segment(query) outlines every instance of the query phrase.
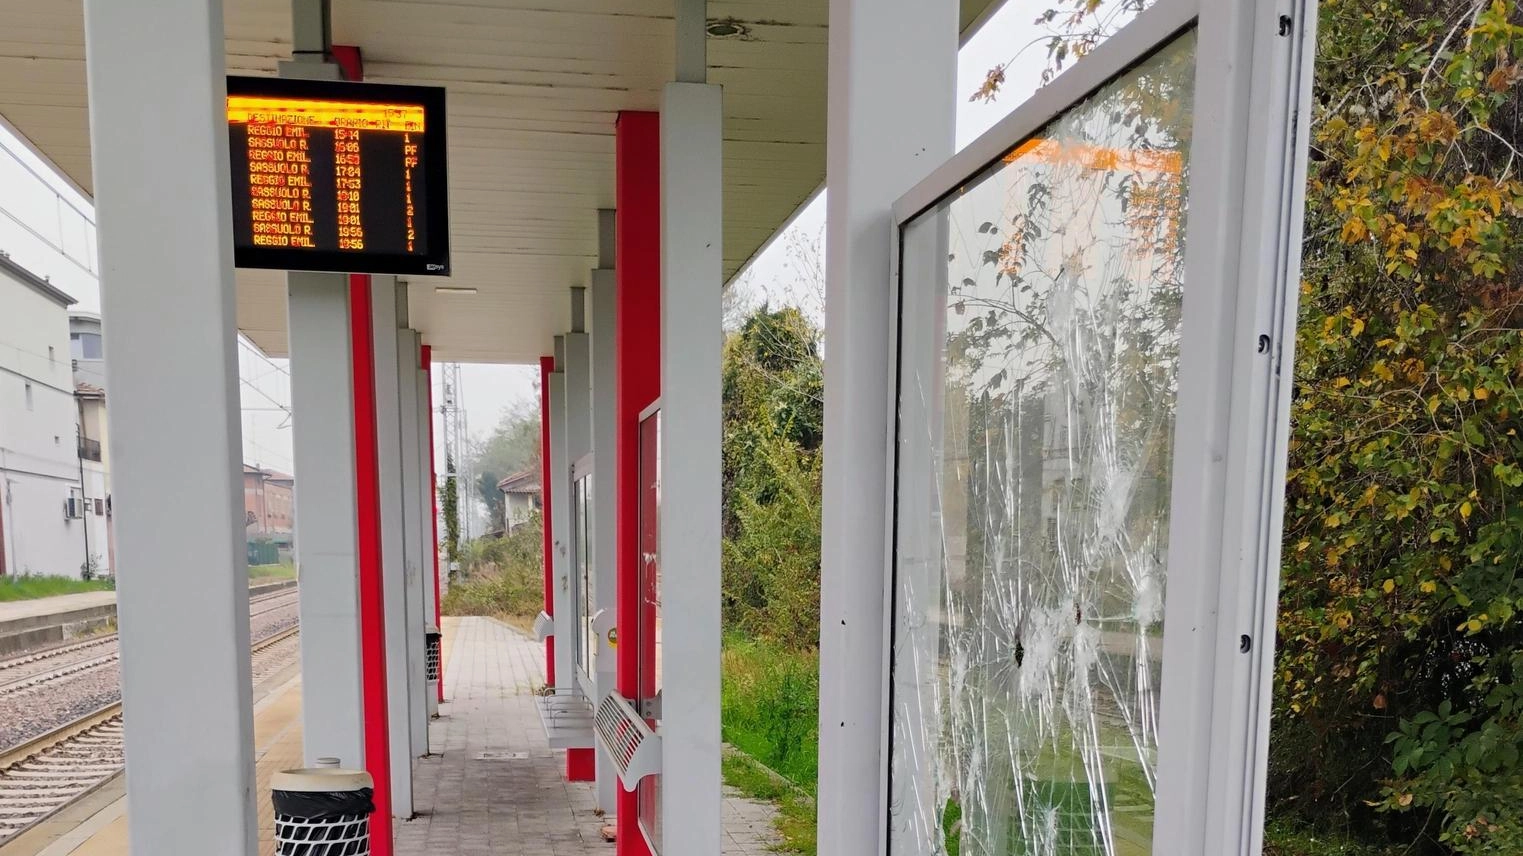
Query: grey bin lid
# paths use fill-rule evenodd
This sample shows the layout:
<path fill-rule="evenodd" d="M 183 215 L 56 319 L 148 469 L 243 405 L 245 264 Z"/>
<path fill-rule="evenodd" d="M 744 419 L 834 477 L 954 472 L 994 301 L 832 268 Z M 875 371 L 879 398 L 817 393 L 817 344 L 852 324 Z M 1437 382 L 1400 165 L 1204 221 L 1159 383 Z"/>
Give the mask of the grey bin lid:
<path fill-rule="evenodd" d="M 271 776 L 270 786 L 272 790 L 291 792 L 307 792 L 311 793 L 356 791 L 373 787 L 373 778 L 365 771 L 334 768 L 301 768 L 277 772 Z"/>

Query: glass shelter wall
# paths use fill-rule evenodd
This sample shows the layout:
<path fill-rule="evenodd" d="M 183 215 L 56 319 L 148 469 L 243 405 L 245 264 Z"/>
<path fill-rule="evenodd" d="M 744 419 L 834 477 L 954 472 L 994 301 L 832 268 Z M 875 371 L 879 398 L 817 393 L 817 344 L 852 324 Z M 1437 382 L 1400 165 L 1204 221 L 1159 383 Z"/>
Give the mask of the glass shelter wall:
<path fill-rule="evenodd" d="M 900 344 L 892 652 L 889 852 L 896 854 L 962 853 L 966 856 L 1141 856 L 1152 852 L 1158 748 L 1163 623 L 1183 297 L 1184 219 L 1197 39 L 1190 29 L 1069 109 L 933 206 L 904 223 L 900 238 Z"/>
<path fill-rule="evenodd" d="M 572 585 L 575 593 L 572 599 L 577 615 L 576 661 L 581 678 L 590 684 L 596 670 L 597 642 L 593 621 L 597 611 L 595 561 L 592 543 L 592 457 L 588 454 L 573 467 L 572 496 L 572 535 L 574 542 Z"/>
<path fill-rule="evenodd" d="M 641 419 L 638 438 L 640 501 L 638 512 L 639 546 L 639 621 L 637 643 L 640 647 L 638 677 L 640 702 L 658 701 L 661 691 L 661 605 L 659 540 L 661 502 L 660 409 L 655 409 Z M 638 787 L 639 827 L 654 853 L 660 853 L 663 838 L 660 775 L 643 778 Z M 657 716 L 647 717 L 647 724 L 659 730 L 660 718 L 658 710 Z"/>

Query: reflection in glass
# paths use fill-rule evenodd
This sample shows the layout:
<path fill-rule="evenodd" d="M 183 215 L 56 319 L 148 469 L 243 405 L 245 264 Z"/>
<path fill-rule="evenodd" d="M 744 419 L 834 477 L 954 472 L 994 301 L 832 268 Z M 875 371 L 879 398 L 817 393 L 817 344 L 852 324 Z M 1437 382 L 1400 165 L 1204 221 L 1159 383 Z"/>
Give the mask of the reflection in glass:
<path fill-rule="evenodd" d="M 638 473 L 640 493 L 637 523 L 640 552 L 639 567 L 638 654 L 639 700 L 655 699 L 661 691 L 661 622 L 659 537 L 661 496 L 660 415 L 659 409 L 641 421 L 638 431 Z M 643 778 L 638 786 L 639 825 L 653 852 L 659 853 L 662 839 L 660 775 Z M 648 720 L 648 724 L 659 730 L 659 720 Z"/>
<path fill-rule="evenodd" d="M 592 476 L 588 474 L 575 480 L 573 495 L 573 535 L 575 542 L 575 562 L 574 577 L 577 588 L 578 605 L 581 633 L 577 645 L 577 662 L 589 676 L 595 671 L 594 659 L 597 651 L 597 641 L 591 622 L 596 612 L 595 575 L 593 571 L 591 514 Z"/>
<path fill-rule="evenodd" d="M 975 856 L 1139 856 L 1150 853 L 1157 764 L 1158 701 L 1183 262 L 1181 233 L 1196 39 L 1190 32 L 1076 106 L 903 228 L 899 460 L 896 538 L 891 780 L 891 853 Z"/>

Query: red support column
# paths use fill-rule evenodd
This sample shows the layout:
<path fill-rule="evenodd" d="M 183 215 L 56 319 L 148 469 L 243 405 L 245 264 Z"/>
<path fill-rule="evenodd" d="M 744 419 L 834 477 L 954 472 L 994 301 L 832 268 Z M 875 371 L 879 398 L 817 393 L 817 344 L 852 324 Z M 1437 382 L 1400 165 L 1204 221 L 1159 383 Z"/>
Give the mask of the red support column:
<path fill-rule="evenodd" d="M 383 584 L 382 574 L 375 379 L 370 276 L 357 274 L 349 276 L 350 324 L 353 360 L 353 399 L 354 403 L 360 611 L 365 767 L 373 778 L 375 811 L 371 818 L 371 852 L 377 856 L 391 856 L 393 851 Z"/>
<path fill-rule="evenodd" d="M 639 414 L 660 396 L 660 124 L 657 112 L 620 112 L 616 128 L 616 359 L 617 479 L 616 530 L 616 620 L 620 643 L 617 649 L 617 688 L 629 698 L 639 697 L 639 679 L 642 663 L 654 649 L 639 639 L 639 550 L 638 511 L 640 499 L 638 430 Z M 621 856 L 649 856 L 649 850 L 638 828 L 638 796 L 619 787 L 617 805 L 617 853 Z M 652 671 L 654 662 L 647 662 L 646 671 Z"/>
<path fill-rule="evenodd" d="M 442 602 L 438 540 L 438 505 L 437 482 L 434 458 L 434 450 L 431 345 L 422 345 L 420 356 L 420 365 L 425 374 L 427 390 L 426 397 L 428 418 L 426 428 L 430 482 L 432 542 L 435 606 L 435 626 L 442 634 Z M 439 679 L 437 683 L 437 701 L 445 701 L 445 663 L 441 653 L 439 668 Z"/>
<path fill-rule="evenodd" d="M 596 776 L 596 763 L 595 748 L 568 748 L 566 759 L 566 781 L 587 782 L 595 781 Z"/>
<path fill-rule="evenodd" d="M 553 540 L 550 511 L 551 505 L 550 436 L 549 376 L 555 369 L 553 356 L 541 356 L 540 361 L 541 467 L 542 472 L 541 509 L 543 540 L 543 598 L 545 614 L 553 616 L 553 572 L 552 568 Z M 546 671 L 547 684 L 553 687 L 556 683 L 555 664 L 555 637 L 545 639 Z"/>

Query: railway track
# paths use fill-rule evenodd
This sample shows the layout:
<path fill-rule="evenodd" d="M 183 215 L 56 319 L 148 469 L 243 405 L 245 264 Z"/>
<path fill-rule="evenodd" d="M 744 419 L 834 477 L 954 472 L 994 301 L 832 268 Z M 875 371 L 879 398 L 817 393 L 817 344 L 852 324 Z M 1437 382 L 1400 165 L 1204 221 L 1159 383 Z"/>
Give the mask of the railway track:
<path fill-rule="evenodd" d="M 0 663 L 0 699 L 87 672 L 110 667 L 119 662 L 119 651 L 116 647 L 117 634 L 112 633 L 91 639 L 69 643 L 29 653 Z M 295 588 L 274 592 L 251 599 L 251 619 L 296 606 L 297 598 Z M 262 605 L 267 608 L 254 608 Z"/>
<path fill-rule="evenodd" d="M 123 769 L 123 731 L 121 705 L 118 701 L 0 754 L 0 845 L 44 820 L 98 788 Z M 254 643 L 251 648 L 256 655 L 267 652 L 296 637 L 300 628 L 292 627 L 274 633 Z"/>

